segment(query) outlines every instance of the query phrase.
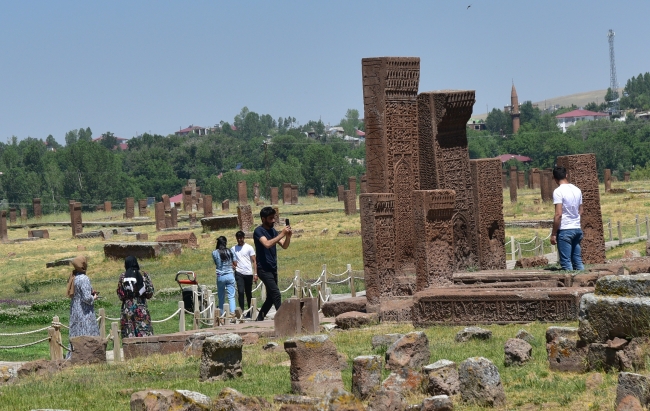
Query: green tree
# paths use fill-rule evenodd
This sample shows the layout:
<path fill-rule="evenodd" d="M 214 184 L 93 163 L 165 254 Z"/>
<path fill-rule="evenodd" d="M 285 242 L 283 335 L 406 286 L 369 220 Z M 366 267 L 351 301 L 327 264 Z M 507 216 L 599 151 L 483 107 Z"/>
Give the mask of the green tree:
<path fill-rule="evenodd" d="M 363 124 L 359 118 L 359 111 L 355 109 L 348 109 L 346 113 L 345 118 L 341 120 L 339 126 L 343 128 L 346 135 L 356 137 L 356 130 L 363 126 Z"/>
<path fill-rule="evenodd" d="M 107 131 L 103 134 L 102 135 L 100 142 L 102 146 L 103 146 L 109 150 L 111 150 L 118 146 L 118 141 L 117 139 L 112 132 Z"/>
<path fill-rule="evenodd" d="M 506 113 L 499 109 L 494 108 L 488 115 L 486 119 L 486 129 L 493 134 L 504 135 L 508 135 L 512 134 L 512 120 L 509 114 Z"/>

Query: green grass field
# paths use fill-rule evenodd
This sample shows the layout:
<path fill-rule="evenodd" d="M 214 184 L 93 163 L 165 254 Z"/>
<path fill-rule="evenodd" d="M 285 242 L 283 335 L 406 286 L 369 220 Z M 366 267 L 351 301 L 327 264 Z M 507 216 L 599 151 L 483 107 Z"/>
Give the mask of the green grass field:
<path fill-rule="evenodd" d="M 198 359 L 177 355 L 149 357 L 112 365 L 77 367 L 48 378 L 30 377 L 13 386 L 0 388 L 0 408 L 5 409 L 55 408 L 99 410 L 110 404 L 117 409 L 127 408 L 131 391 L 147 388 L 184 388 L 215 396 L 226 384 L 247 394 L 271 396 L 289 391 L 288 367 L 279 364 L 289 359 L 284 352 L 264 353 L 258 345 L 245 347 L 243 379 L 226 383 L 198 383 Z M 14 333 L 46 327 L 57 314 L 65 325 L 68 321 L 69 302 L 63 297 L 70 267 L 44 268 L 47 261 L 83 254 L 89 258 L 89 274 L 94 288 L 102 294 L 96 308 L 105 308 L 108 317 L 118 317 L 120 305 L 115 292 L 118 276 L 123 270 L 123 262 L 104 259 L 102 240 L 96 239 L 71 239 L 70 227 L 43 227 L 49 230 L 50 240 L 0 245 L 0 333 Z M 467 357 L 481 355 L 494 361 L 501 373 L 508 400 L 508 409 L 562 409 L 591 410 L 612 408 L 616 376 L 604 375 L 602 385 L 589 389 L 588 375 L 559 374 L 548 371 L 544 346 L 544 333 L 549 324 L 535 323 L 521 326 L 489 326 L 496 337 L 490 342 L 459 344 L 453 342 L 454 335 L 462 327 L 434 327 L 424 330 L 430 338 L 432 351 L 431 362 L 444 358 L 460 362 Z M 300 270 L 303 278 L 317 279 L 325 263 L 330 273 L 343 273 L 349 263 L 353 270 L 362 270 L 361 237 L 338 236 L 339 231 L 359 231 L 359 216 L 344 216 L 342 204 L 333 199 L 301 198 L 301 206 L 280 206 L 281 217 L 289 211 L 340 208 L 338 212 L 289 216 L 293 228 L 298 231 L 289 249 L 279 251 L 281 289 L 288 287 L 296 269 Z M 176 310 L 180 296 L 174 277 L 178 270 L 195 270 L 201 284 L 215 286 L 214 266 L 211 255 L 217 235 L 224 235 L 234 244 L 234 230 L 210 233 L 210 238 L 201 238 L 201 229 L 193 229 L 200 243 L 197 249 L 184 249 L 181 256 L 168 256 L 140 262 L 141 268 L 149 273 L 157 292 L 149 304 L 153 319 L 165 318 Z M 604 223 L 622 221 L 624 238 L 635 235 L 636 228 L 630 224 L 638 215 L 642 221 L 650 211 L 650 194 L 605 194 L 601 189 L 601 207 Z M 409 324 L 380 326 L 356 331 L 334 333 L 332 337 L 338 348 L 351 361 L 354 356 L 371 353 L 370 339 L 373 334 L 413 330 Z M 506 221 L 552 219 L 553 207 L 549 204 L 534 204 L 539 192 L 520 190 L 517 203 L 511 204 L 506 189 L 504 195 L 504 214 Z M 526 328 L 536 336 L 533 363 L 520 368 L 503 368 L 503 344 L 507 338 L 514 336 L 519 328 Z M 47 342 L 30 347 L 10 350 L 0 349 L 0 361 L 22 361 L 50 357 Z M 545 237 L 548 230 L 536 229 L 506 228 L 506 240 L 512 235 L 520 241 L 531 239 L 536 234 Z M 0 336 L 0 346 L 20 345 L 45 337 L 46 333 L 11 337 Z M 110 213 L 83 213 L 84 222 L 111 218 L 121 222 L 121 210 Z M 638 249 L 645 255 L 645 241 L 613 249 L 607 253 L 608 258 L 620 258 L 625 249 Z M 178 321 L 172 320 L 154 326 L 157 334 L 178 331 Z M 614 187 L 650 189 L 649 182 L 614 183 Z M 9 239 L 27 238 L 27 228 L 10 227 Z M 70 221 L 67 214 L 43 217 L 43 222 Z M 133 230 L 147 233 L 152 241 L 157 235 L 152 224 Z M 110 241 L 136 241 L 133 236 L 114 236 Z M 344 381 L 350 387 L 351 373 L 350 369 L 344 371 Z M 332 287 L 334 292 L 349 292 L 346 285 Z M 409 399 L 413 404 L 422 398 L 415 397 Z M 641 235 L 645 234 L 645 225 L 641 226 Z M 86 227 L 85 232 L 99 228 Z M 260 208 L 253 207 L 254 215 Z"/>

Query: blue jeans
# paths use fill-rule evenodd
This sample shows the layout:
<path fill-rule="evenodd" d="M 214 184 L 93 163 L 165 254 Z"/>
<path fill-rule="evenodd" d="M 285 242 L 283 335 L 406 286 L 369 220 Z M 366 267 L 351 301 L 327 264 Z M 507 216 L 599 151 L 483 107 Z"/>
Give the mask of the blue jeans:
<path fill-rule="evenodd" d="M 584 267 L 581 256 L 581 248 L 580 244 L 583 237 L 583 233 L 581 229 L 566 229 L 564 230 L 558 230 L 557 239 L 557 244 L 559 255 L 560 264 L 563 270 L 584 270 Z"/>
<path fill-rule="evenodd" d="M 223 308 L 226 294 L 227 294 L 230 312 L 234 313 L 236 307 L 235 298 L 235 278 L 234 273 L 228 273 L 230 274 L 220 275 L 217 276 L 218 298 L 218 308 L 223 312 Z"/>

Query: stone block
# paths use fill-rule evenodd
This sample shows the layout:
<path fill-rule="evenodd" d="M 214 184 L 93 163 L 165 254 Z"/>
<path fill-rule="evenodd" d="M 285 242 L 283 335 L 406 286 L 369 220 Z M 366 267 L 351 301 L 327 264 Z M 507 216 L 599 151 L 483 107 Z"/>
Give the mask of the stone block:
<path fill-rule="evenodd" d="M 613 275 L 601 277 L 597 281 L 595 287 L 595 295 L 605 295 L 627 297 L 650 297 L 650 274 L 638 274 L 636 275 Z"/>
<path fill-rule="evenodd" d="M 431 364 L 427 365 L 422 368 L 423 380 L 423 390 L 426 394 L 434 396 L 443 395 L 448 395 L 450 396 L 458 394 L 460 389 L 459 376 L 456 362 L 444 359 L 443 359 Z"/>
<path fill-rule="evenodd" d="M 457 333 L 455 337 L 455 342 L 465 342 L 476 339 L 477 340 L 486 340 L 492 338 L 492 331 L 478 327 L 466 327 Z"/>
<path fill-rule="evenodd" d="M 284 301 L 276 313 L 273 320 L 274 322 L 274 335 L 277 337 L 283 337 L 301 334 L 302 326 L 300 300 L 292 297 Z"/>
<path fill-rule="evenodd" d="M 535 341 L 535 337 L 527 331 L 522 329 L 520 329 L 516 335 L 515 338 L 521 339 L 529 343 L 531 343 Z"/>
<path fill-rule="evenodd" d="M 419 370 L 411 368 L 406 367 L 392 371 L 386 379 L 382 383 L 382 389 L 385 390 L 407 393 L 420 393 L 422 388 L 423 377 Z"/>
<path fill-rule="evenodd" d="M 527 342 L 521 339 L 515 338 L 509 338 L 504 345 L 504 352 L 505 356 L 504 363 L 505 366 L 518 366 L 523 365 L 532 359 L 532 346 Z"/>
<path fill-rule="evenodd" d="M 381 357 L 376 355 L 371 355 L 369 356 L 361 356 L 354 358 L 353 362 L 352 379 L 352 392 L 358 399 L 365 400 L 378 391 L 381 385 L 382 361 Z"/>
<path fill-rule="evenodd" d="M 283 345 L 291 360 L 290 370 L 292 391 L 298 394 L 320 396 L 324 395 L 337 388 L 343 390 L 343 385 L 336 347 L 325 335 L 312 335 L 287 340 Z"/>
<path fill-rule="evenodd" d="M 372 336 L 371 342 L 373 351 L 381 347 L 385 347 L 387 349 L 394 343 L 405 335 L 394 333 L 392 334 L 376 335 Z"/>
<path fill-rule="evenodd" d="M 336 325 L 342 329 L 358 328 L 369 325 L 373 325 L 378 323 L 378 313 L 365 313 L 353 311 L 351 312 L 346 312 L 335 317 Z"/>
<path fill-rule="evenodd" d="M 320 323 L 318 303 L 318 296 L 313 298 L 303 298 L 301 301 L 301 332 L 308 334 L 314 334 L 320 332 Z"/>
<path fill-rule="evenodd" d="M 380 322 L 406 322 L 411 321 L 412 317 L 413 303 L 413 299 L 393 299 L 391 300 L 385 300 L 381 302 L 379 309 Z"/>
<path fill-rule="evenodd" d="M 367 301 L 366 297 L 354 297 L 325 302 L 322 306 L 322 312 L 325 317 L 335 317 L 342 313 L 354 311 L 359 312 L 366 312 L 366 305 Z"/>
<path fill-rule="evenodd" d="M 424 399 L 421 407 L 419 411 L 453 411 L 453 403 L 450 397 L 446 395 L 436 395 L 438 396 L 429 397 Z"/>
<path fill-rule="evenodd" d="M 543 267 L 548 265 L 548 259 L 543 256 L 538 256 L 534 257 L 525 257 L 517 260 L 515 264 L 515 268 L 528 268 Z"/>
<path fill-rule="evenodd" d="M 236 334 L 222 334 L 205 338 L 202 349 L 200 369 L 200 380 L 202 381 L 231 379 L 242 376 L 242 369 L 241 365 L 242 357 L 242 340 L 240 336 Z"/>
<path fill-rule="evenodd" d="M 644 409 L 640 402 L 637 398 L 632 395 L 627 395 L 618 402 L 615 409 L 617 411 L 643 411 Z"/>
<path fill-rule="evenodd" d="M 139 241 L 148 241 L 148 233 L 137 233 L 136 235 L 136 239 Z"/>
<path fill-rule="evenodd" d="M 130 404 L 131 410 L 144 411 L 193 411 L 210 410 L 212 401 L 209 397 L 197 392 L 182 390 L 170 390 L 163 389 L 159 390 L 148 390 L 135 392 L 131 396 Z"/>
<path fill-rule="evenodd" d="M 587 368 L 587 347 L 580 339 L 578 332 L 578 328 L 570 327 L 548 327 L 546 334 L 546 347 L 549 365 L 549 368 L 553 371 L 585 372 Z"/>
<path fill-rule="evenodd" d="M 31 238 L 38 238 L 49 239 L 49 234 L 48 230 L 28 230 L 28 237 Z"/>
<path fill-rule="evenodd" d="M 104 253 L 106 258 L 123 259 L 131 255 L 139 259 L 155 258 L 162 254 L 169 254 L 180 255 L 182 251 L 182 245 L 179 243 L 138 242 L 127 242 L 125 243 L 108 243 L 104 245 Z"/>
<path fill-rule="evenodd" d="M 184 354 L 195 356 L 202 356 L 203 344 L 206 338 L 216 335 L 215 333 L 211 332 L 196 332 L 198 333 L 193 333 L 187 336 L 184 346 L 183 351 Z"/>
<path fill-rule="evenodd" d="M 580 301 L 579 330 L 581 339 L 588 343 L 598 342 L 603 343 L 616 337 L 625 338 L 640 336 L 650 336 L 650 298 L 642 297 L 607 296 L 591 294 L 585 294 Z"/>
<path fill-rule="evenodd" d="M 488 359 L 481 357 L 475 357 L 467 359 L 460 364 L 459 369 L 459 376 L 461 397 L 464 402 L 474 404 L 485 407 L 499 407 L 505 405 L 505 394 L 497 367 Z"/>
<path fill-rule="evenodd" d="M 225 387 L 214 400 L 210 409 L 214 411 L 265 411 L 271 409 L 271 405 L 263 397 L 257 396 L 245 396 L 233 388 Z"/>
<path fill-rule="evenodd" d="M 430 352 L 428 344 L 428 339 L 423 332 L 411 332 L 406 334 L 390 346 L 386 353 L 386 368 L 392 370 L 398 370 L 404 367 L 419 369 L 429 362 Z"/>
<path fill-rule="evenodd" d="M 203 232 L 222 230 L 231 229 L 235 229 L 239 227 L 237 215 L 229 215 L 227 216 L 222 216 L 202 218 L 200 222 L 203 227 Z"/>
<path fill-rule="evenodd" d="M 72 353 L 69 361 L 73 364 L 89 364 L 106 363 L 106 352 L 107 342 L 104 338 L 91 336 L 70 337 L 70 343 L 72 347 Z"/>
<path fill-rule="evenodd" d="M 192 232 L 185 233 L 164 234 L 157 237 L 155 241 L 162 243 L 179 243 L 185 246 L 193 248 L 197 248 L 198 246 L 196 235 Z"/>
<path fill-rule="evenodd" d="M 594 343 L 588 345 L 587 358 L 588 369 L 592 371 L 611 371 L 612 369 L 619 370 L 619 361 L 616 354 L 617 350 L 608 346 L 608 344 Z"/>
<path fill-rule="evenodd" d="M 241 231 L 248 232 L 252 230 L 254 226 L 254 222 L 253 219 L 251 206 L 247 204 L 243 205 L 237 205 L 237 215 L 239 228 Z"/>
<path fill-rule="evenodd" d="M 381 389 L 371 398 L 368 404 L 368 411 L 382 411 L 405 410 L 407 406 L 407 403 L 404 397 L 399 391 L 393 390 Z"/>
<path fill-rule="evenodd" d="M 622 371 L 635 372 L 646 369 L 646 361 L 650 356 L 650 337 L 637 337 L 631 339 L 627 345 L 623 349 L 616 352 L 616 356 L 618 361 L 618 369 Z"/>
<path fill-rule="evenodd" d="M 620 372 L 618 378 L 618 383 L 616 391 L 616 398 L 615 403 L 617 408 L 626 397 L 630 396 L 637 399 L 642 407 L 647 407 L 650 402 L 650 379 L 646 376 L 638 374 L 625 372 Z"/>

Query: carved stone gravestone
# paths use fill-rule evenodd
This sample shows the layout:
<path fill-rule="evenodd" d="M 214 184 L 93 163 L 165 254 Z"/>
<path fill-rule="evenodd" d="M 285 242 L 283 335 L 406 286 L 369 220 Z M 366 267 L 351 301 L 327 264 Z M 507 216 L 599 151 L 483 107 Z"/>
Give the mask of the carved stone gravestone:
<path fill-rule="evenodd" d="M 315 190 L 313 189 L 308 189 L 307 192 L 307 196 L 311 198 L 315 197 Z"/>
<path fill-rule="evenodd" d="M 229 200 L 227 199 L 222 201 L 222 211 L 229 211 Z"/>
<path fill-rule="evenodd" d="M 237 185 L 238 193 L 238 204 L 240 205 L 244 205 L 248 204 L 247 197 L 247 184 L 245 180 L 241 180 L 243 181 L 238 181 Z"/>
<path fill-rule="evenodd" d="M 344 201 L 343 197 L 344 193 L 345 190 L 344 185 L 338 185 L 337 188 L 337 200 L 340 201 Z"/>
<path fill-rule="evenodd" d="M 364 174 L 361 176 L 360 189 L 360 194 L 364 194 L 367 193 L 367 176 L 368 175 Z"/>
<path fill-rule="evenodd" d="M 252 214 L 251 205 L 237 205 L 238 221 L 240 230 L 246 232 L 250 232 L 252 229 L 254 224 Z"/>
<path fill-rule="evenodd" d="M 260 199 L 260 192 L 259 183 L 255 182 L 257 183 L 254 183 L 254 202 L 257 203 Z"/>
<path fill-rule="evenodd" d="M 611 169 L 605 169 L 604 172 L 604 179 L 605 191 L 608 192 L 611 190 Z"/>
<path fill-rule="evenodd" d="M 292 187 L 290 183 L 283 183 L 282 187 L 283 189 L 283 203 L 284 205 L 288 205 L 292 204 Z"/>
<path fill-rule="evenodd" d="M 178 207 L 173 207 L 170 212 L 171 226 L 171 227 L 176 228 L 178 225 L 178 220 L 177 216 L 178 212 Z"/>
<path fill-rule="evenodd" d="M 27 219 L 27 210 L 26 208 L 22 208 L 20 209 L 21 223 L 26 221 Z"/>
<path fill-rule="evenodd" d="M 69 205 L 70 211 L 71 222 L 72 236 L 74 237 L 79 234 L 83 233 L 82 213 L 81 206 L 82 206 L 80 202 L 71 201 Z"/>
<path fill-rule="evenodd" d="M 171 210 L 171 204 L 169 196 L 170 195 L 164 194 L 162 196 L 162 201 L 164 205 L 164 209 L 166 212 Z"/>
<path fill-rule="evenodd" d="M 517 188 L 520 189 L 524 189 L 526 188 L 525 179 L 525 172 L 523 171 L 518 171 L 517 174 Z"/>
<path fill-rule="evenodd" d="M 355 177 L 349 177 L 348 180 L 348 184 L 349 190 L 351 190 L 356 196 L 357 190 L 357 178 Z"/>
<path fill-rule="evenodd" d="M 165 215 L 164 204 L 163 202 L 159 202 L 155 204 L 155 217 L 156 231 L 160 231 L 166 227 Z"/>
<path fill-rule="evenodd" d="M 130 219 L 134 218 L 134 199 L 133 197 L 129 197 L 125 199 L 125 218 Z"/>
<path fill-rule="evenodd" d="M 629 182 L 630 180 L 630 173 L 631 172 L 627 171 L 625 172 L 624 173 L 624 182 Z"/>
<path fill-rule="evenodd" d="M 110 201 L 104 201 L 104 210 L 107 214 L 108 213 L 112 212 L 112 202 Z"/>
<path fill-rule="evenodd" d="M 210 195 L 206 195 L 204 196 L 203 197 L 203 213 L 204 217 L 212 217 L 213 215 L 213 211 L 212 196 Z"/>
<path fill-rule="evenodd" d="M 141 199 L 139 200 L 138 201 L 138 205 L 139 215 L 140 217 L 147 216 L 148 214 L 147 203 L 147 199 Z"/>
<path fill-rule="evenodd" d="M 271 205 L 277 205 L 279 201 L 278 200 L 278 187 L 271 187 Z"/>
<path fill-rule="evenodd" d="M 298 203 L 298 185 L 291 185 L 291 204 L 297 205 Z"/>
<path fill-rule="evenodd" d="M 183 206 L 183 210 L 188 213 L 192 212 L 192 187 L 188 186 L 184 186 L 183 189 L 183 194 L 182 198 Z"/>
<path fill-rule="evenodd" d="M 11 207 L 9 210 L 10 220 L 10 224 L 15 224 L 17 219 L 16 210 L 16 208 L 15 207 Z"/>
<path fill-rule="evenodd" d="M 356 194 L 351 190 L 345 190 L 344 193 L 344 204 L 346 216 L 347 215 L 357 214 L 356 201 Z"/>
<path fill-rule="evenodd" d="M 34 198 L 33 201 L 33 206 L 34 218 L 38 219 L 42 218 L 42 210 L 41 199 L 39 198 Z"/>
<path fill-rule="evenodd" d="M 509 183 L 510 195 L 510 199 L 512 203 L 517 202 L 517 190 L 518 180 L 516 167 L 512 166 L 511 165 L 510 172 L 510 179 Z"/>
<path fill-rule="evenodd" d="M 4 241 L 3 242 L 8 240 L 7 227 L 7 214 L 6 210 L 0 210 L 0 241 Z"/>
<path fill-rule="evenodd" d="M 540 187 L 540 170 L 537 168 L 533 168 L 530 172 L 529 177 L 529 181 L 530 189 L 539 189 Z"/>

